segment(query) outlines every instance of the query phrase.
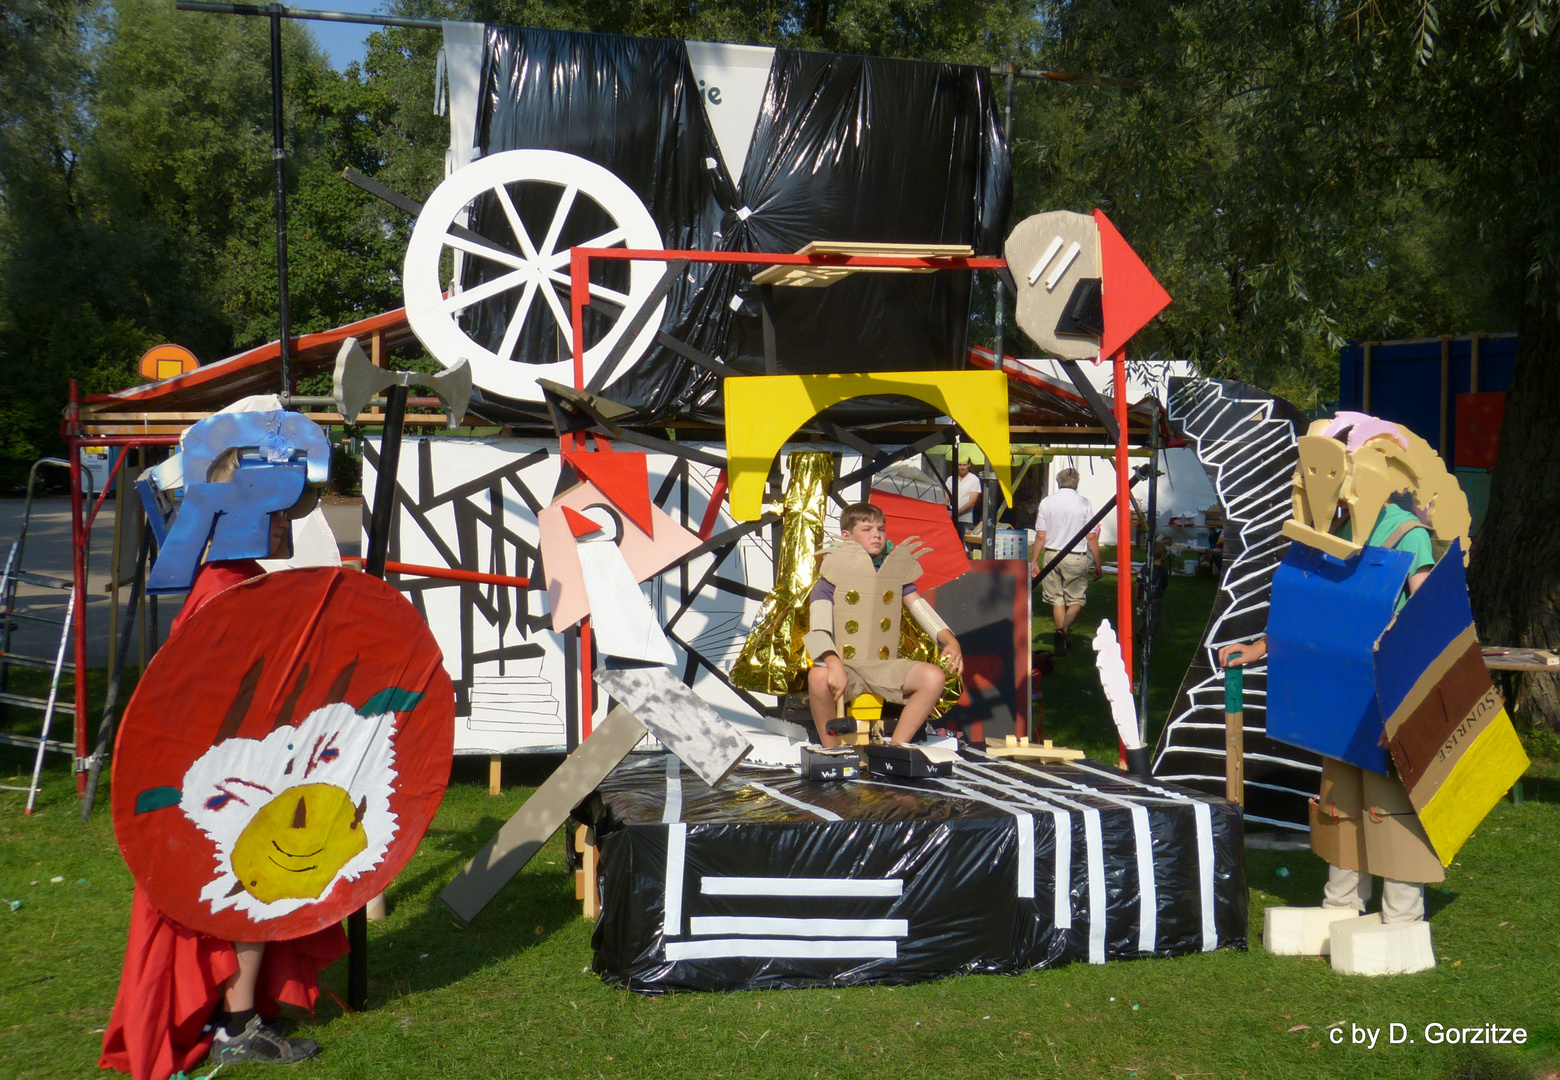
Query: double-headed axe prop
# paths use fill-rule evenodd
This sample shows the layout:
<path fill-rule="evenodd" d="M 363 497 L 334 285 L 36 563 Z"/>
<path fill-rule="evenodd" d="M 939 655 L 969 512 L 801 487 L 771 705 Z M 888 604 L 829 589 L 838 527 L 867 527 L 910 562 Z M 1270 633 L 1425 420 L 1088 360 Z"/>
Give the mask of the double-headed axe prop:
<path fill-rule="evenodd" d="M 347 338 L 339 348 L 334 373 L 334 399 L 344 420 L 351 423 L 377 392 L 388 391 L 364 571 L 383 579 L 396 491 L 396 476 L 409 387 L 414 383 L 430 387 L 448 407 L 447 427 L 459 427 L 469 403 L 472 385 L 469 365 L 465 358 L 435 375 L 386 369 L 374 365 L 363 352 L 356 338 Z"/>
<path fill-rule="evenodd" d="M 464 358 L 436 375 L 383 369 L 373 364 L 364 353 L 356 338 L 347 338 L 338 350 L 334 374 L 334 399 L 345 422 L 353 423 L 376 392 L 388 391 L 364 571 L 383 580 L 397 488 L 396 478 L 408 391 L 413 382 L 430 387 L 448 405 L 448 427 L 459 426 L 469 402 L 472 383 L 469 365 Z M 348 915 L 348 1004 L 354 1009 L 363 1009 L 367 1002 L 367 909 L 360 909 Z"/>

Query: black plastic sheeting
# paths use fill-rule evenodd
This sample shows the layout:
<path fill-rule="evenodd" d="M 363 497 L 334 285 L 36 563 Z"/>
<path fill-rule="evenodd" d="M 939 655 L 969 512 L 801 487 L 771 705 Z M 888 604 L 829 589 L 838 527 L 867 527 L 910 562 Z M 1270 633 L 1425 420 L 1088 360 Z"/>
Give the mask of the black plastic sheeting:
<path fill-rule="evenodd" d="M 601 849 L 602 913 L 593 936 L 594 968 L 608 983 L 650 992 L 680 989 L 721 990 L 916 982 L 962 973 L 1012 973 L 1070 963 L 1179 955 L 1219 948 L 1245 949 L 1248 917 L 1240 807 L 1165 785 L 1144 786 L 1102 767 L 1027 768 L 982 757 L 957 764 L 952 781 L 811 783 L 786 770 L 741 769 L 714 791 L 684 772 L 669 809 L 665 755 L 635 755 L 614 771 L 576 815 L 594 826 Z M 1019 896 L 1023 821 L 1032 827 L 1033 897 Z M 1061 889 L 1068 927 L 1058 926 L 1058 835 L 1070 846 Z M 1152 866 L 1152 903 L 1143 904 L 1143 862 Z M 770 879 L 758 888 L 733 891 L 730 879 Z M 876 948 L 892 956 L 829 956 Z M 792 923 L 796 919 L 846 920 L 829 925 Z M 846 889 L 874 890 L 881 895 L 836 895 Z M 773 895 L 775 878 L 794 895 Z M 1094 919 L 1095 903 L 1104 903 L 1104 921 Z"/>
<path fill-rule="evenodd" d="M 778 49 L 744 171 L 734 178 L 720 156 L 683 42 L 582 33 L 489 26 L 477 139 L 483 155 L 527 147 L 565 151 L 608 167 L 643 200 L 669 249 L 793 252 L 812 240 L 970 244 L 979 255 L 999 255 L 1011 199 L 1011 171 L 986 68 Z M 780 373 L 817 373 L 962 367 L 973 275 L 961 270 L 927 274 L 859 274 L 826 288 L 770 289 Z M 747 373 L 764 374 L 760 292 L 748 267 L 695 264 L 672 288 L 662 327 L 672 336 Z M 647 421 L 683 416 L 721 417 L 718 377 L 657 344 L 606 389 L 606 396 L 645 412 Z M 494 348 L 506 329 L 513 294 L 472 306 L 465 319 L 468 334 Z M 531 318 L 514 355 L 538 363 L 558 360 L 559 344 L 550 318 Z M 516 207 L 532 232 L 544 231 L 557 201 L 556 189 L 543 188 Z M 495 198 L 485 197 L 473 210 L 472 227 L 500 242 L 512 242 Z M 600 234 L 605 219 L 576 213 L 560 244 L 578 243 Z M 491 419 L 535 411 L 487 394 L 479 407 Z M 591 280 L 622 289 L 626 264 L 595 264 Z M 499 269 L 485 260 L 467 260 L 463 285 L 468 289 Z M 586 308 L 588 345 L 604 333 L 603 315 Z"/>
<path fill-rule="evenodd" d="M 1266 630 L 1273 573 L 1290 545 L 1280 531 L 1291 514 L 1292 477 L 1298 464 L 1297 436 L 1305 432 L 1309 421 L 1294 404 L 1247 384 L 1224 380 L 1172 378 L 1167 412 L 1172 429 L 1197 454 L 1225 510 L 1223 578 L 1199 647 L 1181 683 L 1157 749 L 1153 772 L 1205 792 L 1222 794 L 1225 789 L 1225 739 L 1223 675 L 1216 668 L 1217 650 L 1226 643 L 1251 640 Z M 1297 830 L 1309 830 L 1308 802 L 1319 790 L 1320 757 L 1265 736 L 1266 663 L 1249 667 L 1244 674 L 1244 769 L 1247 817 Z"/>

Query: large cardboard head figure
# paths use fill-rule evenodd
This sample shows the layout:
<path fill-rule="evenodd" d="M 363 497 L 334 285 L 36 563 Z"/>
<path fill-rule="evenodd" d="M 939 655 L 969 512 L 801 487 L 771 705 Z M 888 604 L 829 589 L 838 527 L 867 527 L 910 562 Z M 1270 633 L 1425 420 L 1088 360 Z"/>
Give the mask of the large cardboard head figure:
<path fill-rule="evenodd" d="M 1003 249 L 1016 283 L 1016 322 L 1046 353 L 1065 359 L 1105 359 L 1114 356 L 1129 339 L 1172 300 L 1168 294 L 1101 210 L 1089 214 L 1059 211 L 1032 215 L 1012 230 Z"/>
<path fill-rule="evenodd" d="M 1307 434 L 1298 439 L 1299 462 L 1293 481 L 1293 518 L 1284 525 L 1283 534 L 1342 560 L 1360 553 L 1383 506 L 1391 496 L 1406 492 L 1413 500 L 1414 510 L 1443 550 L 1457 540 L 1466 558 L 1471 520 L 1466 497 L 1438 454 L 1420 437 L 1403 426 L 1362 413 L 1340 412 L 1332 419 L 1314 421 Z M 1337 528 L 1345 518 L 1350 524 L 1350 540 L 1339 537 Z"/>
<path fill-rule="evenodd" d="M 237 585 L 216 596 L 189 619 L 152 660 L 127 709 L 114 754 L 113 807 L 116 836 L 131 871 L 159 911 L 195 930 L 233 941 L 281 940 L 301 936 L 340 920 L 385 888 L 414 852 L 442 798 L 452 757 L 454 694 L 435 641 L 418 612 L 392 586 L 356 571 L 333 567 L 281 571 Z"/>

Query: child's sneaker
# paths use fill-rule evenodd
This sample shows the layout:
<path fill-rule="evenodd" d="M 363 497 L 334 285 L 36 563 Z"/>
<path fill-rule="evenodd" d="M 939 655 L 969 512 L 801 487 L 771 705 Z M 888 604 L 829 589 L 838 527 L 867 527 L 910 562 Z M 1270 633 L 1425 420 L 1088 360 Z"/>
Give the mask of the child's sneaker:
<path fill-rule="evenodd" d="M 310 1039 L 285 1037 L 268 1028 L 259 1016 L 252 1018 L 241 1033 L 231 1038 L 221 1029 L 217 1030 L 211 1054 L 221 1064 L 246 1061 L 285 1064 L 295 1063 L 312 1057 L 318 1052 L 318 1043 Z"/>

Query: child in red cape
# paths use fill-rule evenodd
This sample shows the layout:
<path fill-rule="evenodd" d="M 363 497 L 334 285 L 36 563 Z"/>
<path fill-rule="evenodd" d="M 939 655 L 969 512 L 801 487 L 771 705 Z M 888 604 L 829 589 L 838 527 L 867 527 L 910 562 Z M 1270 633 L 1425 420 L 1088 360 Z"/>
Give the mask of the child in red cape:
<path fill-rule="evenodd" d="M 160 913 L 137 883 L 120 985 L 105 1036 L 99 1068 L 129 1072 L 134 1080 L 163 1080 L 204 1060 L 217 1042 L 219 1060 L 289 1063 L 310 1057 L 319 1049 L 313 1040 L 289 1038 L 260 1018 L 275 1016 L 283 1002 L 312 1010 L 319 993 L 317 973 L 347 952 L 347 938 L 339 923 L 298 939 L 265 943 L 232 943 L 192 930 Z M 169 635 L 176 634 L 191 615 L 220 591 L 265 572 L 254 559 L 208 563 L 202 568 Z M 285 514 L 273 514 L 273 540 L 288 528 Z M 224 463 L 221 457 L 211 466 L 214 475 Z"/>

